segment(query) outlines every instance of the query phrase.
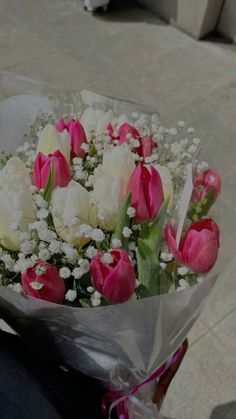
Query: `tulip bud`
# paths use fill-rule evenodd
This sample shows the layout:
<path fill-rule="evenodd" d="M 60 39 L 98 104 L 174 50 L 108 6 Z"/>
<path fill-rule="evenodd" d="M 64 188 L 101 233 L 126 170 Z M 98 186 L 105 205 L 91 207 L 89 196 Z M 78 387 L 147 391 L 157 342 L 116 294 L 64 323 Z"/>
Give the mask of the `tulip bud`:
<path fill-rule="evenodd" d="M 37 260 L 34 264 L 26 269 L 26 271 L 21 274 L 21 281 L 23 289 L 26 295 L 32 296 L 38 298 L 48 301 L 56 303 L 62 301 L 64 297 L 65 291 L 65 287 L 64 280 L 60 276 L 58 270 L 52 265 L 41 260 Z"/>
<path fill-rule="evenodd" d="M 51 167 L 52 171 L 52 188 L 57 186 L 64 187 L 69 183 L 70 179 L 70 172 L 68 164 L 63 154 L 58 150 L 52 153 L 47 156 L 41 153 L 42 152 L 37 153 L 35 160 L 33 164 L 33 182 L 36 187 L 40 189 L 46 187 L 47 182 Z"/>
<path fill-rule="evenodd" d="M 212 169 L 206 169 L 199 173 L 194 177 L 193 184 L 194 186 L 189 209 L 188 217 L 191 219 L 200 219 L 204 214 L 205 216 L 215 201 L 220 191 L 220 178 L 218 173 Z"/>
<path fill-rule="evenodd" d="M 137 152 L 140 156 L 145 157 L 147 157 L 151 155 L 152 154 L 152 150 L 154 145 L 154 142 L 152 136 L 147 136 L 149 135 L 140 138 L 140 145 L 137 150 Z"/>
<path fill-rule="evenodd" d="M 37 147 L 37 152 L 40 152 L 46 155 L 55 151 L 58 150 L 64 155 L 68 163 L 69 163 L 70 159 L 70 152 L 69 137 L 67 132 L 65 129 L 62 133 L 57 131 L 57 130 L 53 125 L 49 124 L 40 132 L 39 137 L 39 141 Z"/>
<path fill-rule="evenodd" d="M 201 273 L 208 272 L 213 266 L 217 258 L 219 245 L 219 229 L 216 223 L 211 218 L 207 218 L 193 222 L 190 226 L 182 237 L 180 243 L 179 248 L 177 248 L 175 237 L 175 229 L 169 224 L 166 225 L 164 231 L 164 236 L 170 250 L 177 262 L 186 266 L 194 272 Z"/>
<path fill-rule="evenodd" d="M 141 136 L 135 127 L 134 127 L 127 122 L 124 122 L 124 123 L 120 125 L 117 131 L 117 135 L 114 135 L 114 129 L 111 123 L 108 124 L 106 129 L 109 136 L 110 136 L 111 140 L 118 140 L 120 144 L 121 143 L 129 143 L 131 139 L 135 139 L 140 144 L 137 146 L 133 147 L 132 151 L 138 154 L 142 157 L 147 157 L 151 155 L 154 144 L 154 142 L 152 136 L 147 135 L 142 137 Z"/>
<path fill-rule="evenodd" d="M 73 119 L 71 119 L 66 123 L 62 118 L 57 121 L 55 125 L 56 129 L 60 132 L 63 132 L 65 128 L 68 131 L 70 139 L 70 156 L 72 160 L 75 156 L 76 157 L 84 158 L 85 154 L 85 151 L 81 148 L 81 144 L 87 142 L 86 137 L 86 135 L 83 127 L 79 120 Z"/>
<path fill-rule="evenodd" d="M 136 212 L 135 220 L 138 222 L 145 222 L 149 221 L 153 219 L 157 213 L 164 199 L 164 196 L 162 184 L 160 176 L 157 170 L 153 166 L 149 166 L 148 170 L 141 162 L 132 172 L 128 181 L 128 185 L 127 190 L 131 192 L 131 206 L 135 208 Z"/>
<path fill-rule="evenodd" d="M 103 252 L 98 252 L 91 261 L 90 266 L 91 281 L 94 288 L 109 301 L 115 303 L 120 303 L 124 302 L 130 298 L 134 292 L 135 286 L 135 273 L 127 252 L 123 249 L 110 249 L 108 252 L 108 259 L 106 262 Z"/>
<path fill-rule="evenodd" d="M 117 139 L 118 139 L 120 143 L 129 143 L 130 138 L 139 139 L 140 137 L 140 135 L 136 128 L 129 124 L 130 123 L 125 122 L 118 128 L 117 133 Z"/>

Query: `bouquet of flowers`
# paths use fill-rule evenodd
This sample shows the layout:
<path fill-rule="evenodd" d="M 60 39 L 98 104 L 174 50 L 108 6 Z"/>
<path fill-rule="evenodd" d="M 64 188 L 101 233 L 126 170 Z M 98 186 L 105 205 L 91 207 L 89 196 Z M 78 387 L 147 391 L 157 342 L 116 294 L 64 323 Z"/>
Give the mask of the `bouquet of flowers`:
<path fill-rule="evenodd" d="M 208 213 L 220 190 L 219 174 L 202 161 L 200 154 L 200 142 L 193 129 L 180 120 L 176 127 L 168 129 L 161 126 L 158 115 L 139 112 L 117 113 L 116 106 L 104 110 L 105 99 L 86 108 L 77 105 L 59 119 L 52 114 L 40 112 L 26 133 L 26 141 L 13 153 L 1 151 L 0 192 L 0 306 L 3 317 L 31 344 L 44 342 L 45 352 L 58 355 L 60 362 L 101 380 L 108 389 L 107 399 L 102 404 L 104 415 L 116 408 L 120 418 L 150 417 L 159 417 L 151 402 L 153 382 L 178 355 L 179 347 L 201 310 L 202 304 L 214 283 L 216 278 L 206 276 L 216 262 L 219 245 L 219 228 Z"/>

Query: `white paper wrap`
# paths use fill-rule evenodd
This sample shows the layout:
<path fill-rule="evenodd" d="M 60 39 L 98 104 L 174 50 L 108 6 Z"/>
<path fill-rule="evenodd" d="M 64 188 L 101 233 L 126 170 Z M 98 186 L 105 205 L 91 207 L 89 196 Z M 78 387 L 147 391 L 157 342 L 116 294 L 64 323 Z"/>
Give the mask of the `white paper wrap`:
<path fill-rule="evenodd" d="M 181 344 L 201 312 L 203 305 L 217 278 L 208 276 L 200 283 L 184 290 L 141 300 L 131 300 L 123 304 L 88 309 L 68 307 L 20 295 L 8 288 L 0 286 L 0 316 L 31 345 L 39 347 L 42 355 L 54 361 L 79 370 L 85 374 L 101 380 L 107 388 L 123 391 L 143 380 L 167 359 Z M 12 150 L 22 141 L 27 125 L 40 110 L 54 112 L 58 117 L 65 111 L 69 112 L 69 102 L 79 100 L 82 107 L 97 107 L 106 111 L 111 109 L 118 116 L 124 113 L 131 122 L 133 111 L 143 113 L 150 119 L 154 112 L 145 110 L 142 106 L 84 91 L 81 95 L 77 93 L 67 93 L 50 90 L 42 83 L 36 83 L 32 80 L 5 73 L 0 73 L 0 92 L 2 99 L 0 106 L 0 136 L 1 148 Z M 142 388 L 135 396 L 145 404 L 150 404 L 152 393 L 150 387 L 153 383 Z M 134 404 L 130 402 L 129 411 L 130 418 L 143 418 L 150 419 L 150 415 L 146 415 Z M 156 407 L 152 406 L 153 417 L 159 417 Z"/>

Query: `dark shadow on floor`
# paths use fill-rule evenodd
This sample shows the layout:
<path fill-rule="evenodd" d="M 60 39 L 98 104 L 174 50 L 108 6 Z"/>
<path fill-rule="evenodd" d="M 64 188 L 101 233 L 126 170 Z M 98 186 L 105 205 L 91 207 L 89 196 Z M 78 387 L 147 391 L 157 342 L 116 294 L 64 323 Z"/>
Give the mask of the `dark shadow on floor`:
<path fill-rule="evenodd" d="M 167 23 L 163 21 L 159 18 L 157 14 L 150 11 L 136 3 L 136 0 L 111 0 L 108 6 L 108 9 L 105 13 L 102 9 L 98 9 L 94 14 L 94 17 L 107 21 L 121 22 L 145 22 L 149 24 L 162 25 L 167 25 Z"/>
<path fill-rule="evenodd" d="M 211 414 L 210 419 L 235 419 L 236 417 L 236 401 L 230 401 L 232 402 L 222 405 L 216 406 L 213 410 Z"/>

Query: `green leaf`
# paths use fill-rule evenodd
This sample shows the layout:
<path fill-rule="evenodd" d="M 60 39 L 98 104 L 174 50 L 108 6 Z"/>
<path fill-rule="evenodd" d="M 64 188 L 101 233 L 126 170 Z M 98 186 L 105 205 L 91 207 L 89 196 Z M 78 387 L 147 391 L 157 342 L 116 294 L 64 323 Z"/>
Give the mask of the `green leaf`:
<path fill-rule="evenodd" d="M 88 299 L 80 299 L 79 301 L 82 307 L 85 308 L 91 308 L 91 301 Z"/>
<path fill-rule="evenodd" d="M 162 236 L 162 231 L 168 206 L 168 198 L 162 205 L 158 213 L 148 229 L 144 238 L 138 238 L 138 245 L 136 251 L 137 261 L 138 277 L 139 283 L 145 287 L 145 293 L 149 296 L 159 294 L 159 280 L 160 270 L 161 270 L 158 258 Z"/>
<path fill-rule="evenodd" d="M 147 291 L 147 296 L 156 295 L 158 292 L 158 276 L 160 271 L 160 267 L 157 253 L 153 251 L 146 241 L 140 237 L 138 241 L 138 246 L 136 250 L 137 261 L 138 273 L 138 277 L 139 283 L 145 287 Z"/>
<path fill-rule="evenodd" d="M 158 255 L 159 251 L 162 238 L 162 232 L 168 206 L 169 202 L 169 198 L 164 201 L 159 210 L 157 214 L 146 233 L 145 240 L 149 245 L 153 251 L 155 251 Z"/>
<path fill-rule="evenodd" d="M 166 271 L 168 270 L 163 270 L 165 271 L 162 271 L 159 277 L 159 294 L 165 294 L 169 293 L 171 289 L 175 290 L 175 281 L 174 274 L 169 272 Z"/>
<path fill-rule="evenodd" d="M 215 191 L 214 187 L 211 187 L 208 191 L 206 195 L 200 200 L 195 202 L 191 202 L 189 206 L 188 214 L 188 218 L 192 220 L 198 220 L 200 219 L 207 214 L 209 210 L 215 201 Z"/>
<path fill-rule="evenodd" d="M 122 247 L 126 249 L 128 248 L 128 242 L 129 240 L 123 236 L 123 228 L 127 226 L 128 228 L 130 225 L 130 219 L 127 213 L 128 207 L 129 209 L 130 203 L 131 193 L 129 192 L 122 202 L 121 202 L 118 213 L 118 221 L 113 237 L 120 240 L 122 244 Z"/>
<path fill-rule="evenodd" d="M 43 197 L 48 203 L 50 200 L 52 192 L 53 176 L 53 172 L 52 163 L 50 163 L 50 167 L 48 176 L 45 188 L 43 195 Z"/>

